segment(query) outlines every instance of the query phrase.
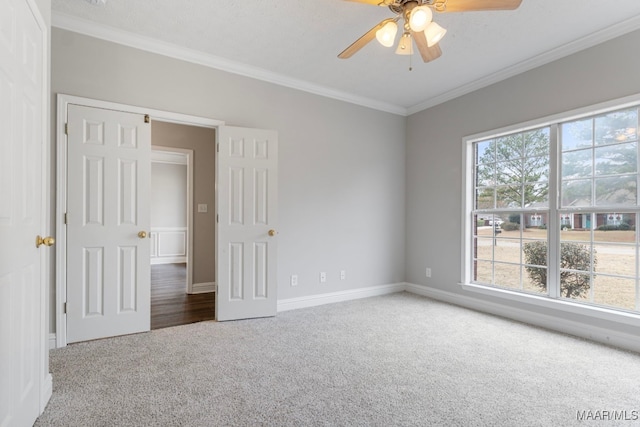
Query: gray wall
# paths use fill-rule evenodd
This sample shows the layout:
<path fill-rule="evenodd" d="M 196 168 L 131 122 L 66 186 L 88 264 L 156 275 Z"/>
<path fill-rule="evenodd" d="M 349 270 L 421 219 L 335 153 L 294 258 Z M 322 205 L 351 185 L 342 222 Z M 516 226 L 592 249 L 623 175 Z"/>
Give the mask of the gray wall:
<path fill-rule="evenodd" d="M 159 147 L 163 146 L 168 147 L 191 149 L 194 153 L 194 182 L 192 208 L 193 222 L 193 284 L 215 282 L 215 149 L 215 130 L 211 129 L 156 121 L 152 121 L 152 144 Z M 208 213 L 197 213 L 197 204 L 208 204 Z"/>
<path fill-rule="evenodd" d="M 461 265 L 462 201 L 462 137 L 634 94 L 640 93 L 640 56 L 635 54 L 640 43 L 640 32 L 637 31 L 437 106 L 410 116 L 407 125 L 407 207 L 406 278 L 408 282 L 481 299 L 492 299 L 463 291 L 459 285 Z M 432 279 L 425 278 L 425 267 L 432 267 Z M 593 320 L 572 316 L 575 320 L 594 323 Z M 541 311 L 532 307 L 510 303 L 525 309 Z M 559 313 L 548 313 L 568 317 Z"/>
<path fill-rule="evenodd" d="M 398 282 L 404 280 L 405 156 L 405 118 L 192 64 L 58 29 L 52 29 L 52 92 L 74 95 L 224 120 L 229 125 L 274 129 L 279 132 L 279 223 L 278 298 L 283 299 Z M 299 286 L 289 287 L 290 274 L 299 274 Z M 328 282 L 320 284 L 318 278 L 320 270 L 328 273 Z M 340 269 L 347 270 L 347 281 L 339 281 Z"/>

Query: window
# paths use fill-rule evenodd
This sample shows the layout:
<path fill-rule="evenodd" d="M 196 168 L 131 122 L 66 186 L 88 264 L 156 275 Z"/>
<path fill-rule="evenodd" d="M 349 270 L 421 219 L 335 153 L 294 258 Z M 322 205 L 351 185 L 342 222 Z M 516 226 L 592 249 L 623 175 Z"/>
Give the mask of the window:
<path fill-rule="evenodd" d="M 483 287 L 511 291 L 517 294 L 635 313 L 640 312 L 640 242 L 634 228 L 640 219 L 638 159 L 638 105 L 564 118 L 560 116 L 546 122 L 492 135 L 473 137 L 466 140 L 467 177 L 466 194 L 464 282 Z"/>

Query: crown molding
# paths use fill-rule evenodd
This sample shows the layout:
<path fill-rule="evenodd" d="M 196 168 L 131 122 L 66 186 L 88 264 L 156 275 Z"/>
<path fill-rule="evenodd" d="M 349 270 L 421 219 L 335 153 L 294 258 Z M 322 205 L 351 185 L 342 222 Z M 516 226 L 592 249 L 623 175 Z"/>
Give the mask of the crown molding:
<path fill-rule="evenodd" d="M 407 115 L 411 115 L 453 99 L 472 92 L 554 61 L 605 42 L 633 31 L 640 29 L 640 14 L 622 22 L 566 44 L 497 72 L 434 97 L 408 108 Z"/>
<path fill-rule="evenodd" d="M 58 12 L 52 10 L 52 26 L 58 28 L 78 33 L 165 56 L 250 78 L 353 104 L 381 111 L 403 116 L 407 116 L 407 109 L 401 106 L 355 95 L 279 74 L 260 68 L 197 51 L 136 34 L 109 26 Z"/>
<path fill-rule="evenodd" d="M 325 97 L 397 115 L 408 116 L 496 83 L 554 61 L 605 42 L 633 31 L 640 29 L 640 14 L 627 20 L 514 65 L 487 76 L 428 99 L 423 102 L 407 108 L 397 105 L 359 96 L 286 76 L 263 69 L 150 38 L 91 21 L 58 12 L 52 10 L 52 26 L 131 47 L 242 76 L 251 78 Z"/>

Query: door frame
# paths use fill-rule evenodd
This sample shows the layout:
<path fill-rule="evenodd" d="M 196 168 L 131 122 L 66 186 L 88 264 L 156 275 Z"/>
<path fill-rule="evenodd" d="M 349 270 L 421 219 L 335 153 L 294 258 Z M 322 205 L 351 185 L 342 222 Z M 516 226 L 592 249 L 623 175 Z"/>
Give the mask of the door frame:
<path fill-rule="evenodd" d="M 149 115 L 151 120 L 203 127 L 216 129 L 220 126 L 224 126 L 225 122 L 220 120 L 130 105 L 99 100 L 59 93 L 57 97 L 56 126 L 57 165 L 56 198 L 56 298 L 55 306 L 56 314 L 56 348 L 65 347 L 67 343 L 65 306 L 66 302 L 67 281 L 66 266 L 67 261 L 66 252 L 67 246 L 65 216 L 67 201 L 67 142 L 65 128 L 68 106 L 72 104 L 104 109 Z M 217 178 L 216 174 L 215 196 L 216 206 L 218 201 Z M 211 142 L 217 144 L 218 132 L 216 132 L 216 140 Z M 214 257 L 217 269 L 217 251 Z"/>
<path fill-rule="evenodd" d="M 185 149 L 173 147 L 153 145 L 152 139 L 151 153 L 151 163 L 180 164 L 174 162 L 169 159 L 154 159 L 154 153 L 158 153 L 174 154 L 180 155 L 186 157 L 187 179 L 186 195 L 187 201 L 187 246 L 186 244 L 187 274 L 186 291 L 189 295 L 193 293 L 193 201 L 194 193 L 194 151 L 190 149 Z M 151 184 L 153 189 L 153 180 Z"/>

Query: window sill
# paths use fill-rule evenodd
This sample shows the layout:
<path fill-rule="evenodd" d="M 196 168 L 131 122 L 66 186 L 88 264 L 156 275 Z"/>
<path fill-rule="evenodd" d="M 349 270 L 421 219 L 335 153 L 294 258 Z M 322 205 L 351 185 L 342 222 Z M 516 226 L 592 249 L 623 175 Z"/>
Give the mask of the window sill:
<path fill-rule="evenodd" d="M 538 296 L 531 294 L 525 294 L 509 290 L 476 284 L 466 283 L 460 283 L 461 287 L 465 290 L 521 303 L 583 316 L 606 321 L 629 325 L 635 327 L 640 327 L 640 314 L 626 312 L 595 306 L 576 303 L 570 301 L 553 299 L 548 297 Z"/>

